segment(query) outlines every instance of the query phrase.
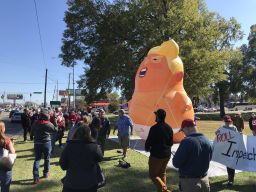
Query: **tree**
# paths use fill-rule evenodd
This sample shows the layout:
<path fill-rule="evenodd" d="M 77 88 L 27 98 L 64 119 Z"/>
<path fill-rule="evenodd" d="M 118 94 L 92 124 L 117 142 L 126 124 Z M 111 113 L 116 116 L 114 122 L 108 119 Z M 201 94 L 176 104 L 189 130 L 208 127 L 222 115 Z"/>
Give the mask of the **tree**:
<path fill-rule="evenodd" d="M 225 109 L 224 105 L 226 100 L 230 99 L 230 94 L 238 94 L 242 95 L 244 87 L 243 86 L 243 74 L 242 76 L 243 70 L 242 71 L 243 66 L 242 61 L 243 56 L 240 50 L 238 49 L 231 50 L 229 52 L 227 61 L 229 62 L 225 65 L 225 69 L 223 73 L 226 77 L 226 78 L 219 82 L 215 84 L 215 94 L 217 91 L 218 95 L 220 108 L 220 115 L 222 118 L 225 114 Z"/>
<path fill-rule="evenodd" d="M 111 102 L 108 107 L 109 111 L 109 112 L 113 113 L 115 111 L 119 109 L 119 104 L 116 102 Z"/>
<path fill-rule="evenodd" d="M 241 33 L 239 25 L 233 17 L 228 21 L 217 14 L 208 11 L 203 0 L 197 0 L 193 1 L 187 0 L 164 0 L 160 1 L 154 0 L 119 0 L 112 3 L 104 0 L 68 0 L 69 7 L 64 19 L 67 24 L 67 28 L 64 33 L 62 51 L 60 55 L 63 65 L 69 66 L 73 66 L 77 60 L 83 60 L 86 66 L 84 72 L 78 85 L 86 90 L 87 100 L 93 100 L 96 98 L 106 96 L 106 93 L 111 91 L 113 87 L 117 87 L 122 90 L 122 94 L 128 99 L 130 99 L 134 88 L 134 76 L 139 65 L 149 50 L 151 48 L 160 44 L 172 37 L 180 45 L 181 55 L 185 69 L 185 89 L 191 97 L 197 97 L 212 92 L 211 84 L 224 80 L 226 77 L 223 73 L 225 67 L 229 61 L 229 53 L 232 46 L 232 42 L 240 38 Z"/>
<path fill-rule="evenodd" d="M 119 103 L 119 97 L 118 93 L 114 92 L 110 92 L 112 93 L 107 93 L 107 98 L 109 102 L 114 102 Z"/>
<path fill-rule="evenodd" d="M 229 86 L 229 92 L 232 94 L 236 95 L 240 95 L 240 99 L 242 102 L 245 94 L 245 90 L 246 88 L 244 84 L 244 73 L 243 56 L 242 51 L 239 49 L 235 49 L 237 50 L 234 50 L 231 56 L 229 64 L 227 70 Z"/>
<path fill-rule="evenodd" d="M 248 46 L 244 45 L 241 48 L 242 51 L 244 56 L 243 63 L 244 70 L 243 73 L 243 80 L 245 88 L 245 93 L 248 99 L 249 98 L 255 98 L 256 96 L 256 88 L 255 90 L 256 84 L 256 24 L 254 25 L 252 25 L 250 29 L 250 33 L 248 37 Z"/>

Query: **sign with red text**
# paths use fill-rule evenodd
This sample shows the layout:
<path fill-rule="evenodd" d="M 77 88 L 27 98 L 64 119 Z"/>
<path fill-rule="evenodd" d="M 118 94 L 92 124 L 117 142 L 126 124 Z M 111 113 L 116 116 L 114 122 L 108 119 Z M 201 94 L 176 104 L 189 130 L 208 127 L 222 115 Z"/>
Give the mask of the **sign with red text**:
<path fill-rule="evenodd" d="M 213 146 L 214 147 L 213 152 L 212 160 L 222 164 L 228 167 L 238 170 L 253 172 L 256 172 L 256 136 L 247 136 L 242 134 L 225 128 L 221 128 L 216 135 Z"/>

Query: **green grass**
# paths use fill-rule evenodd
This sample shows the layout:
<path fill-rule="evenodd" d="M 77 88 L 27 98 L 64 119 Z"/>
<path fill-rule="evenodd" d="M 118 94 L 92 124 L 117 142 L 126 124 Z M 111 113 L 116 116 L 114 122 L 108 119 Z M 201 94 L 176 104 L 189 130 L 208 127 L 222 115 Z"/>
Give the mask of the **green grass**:
<path fill-rule="evenodd" d="M 116 151 L 118 145 L 112 141 L 108 141 L 107 143 L 104 161 L 101 162 L 101 166 L 104 171 L 107 178 L 107 185 L 98 191 L 103 192 L 152 192 L 156 191 L 154 186 L 148 176 L 148 158 L 135 151 L 131 150 L 128 151 L 128 156 L 127 161 L 132 164 L 130 169 L 122 169 L 116 166 L 121 156 Z M 61 151 L 57 146 L 54 156 L 51 159 L 51 174 L 49 178 L 43 180 L 37 185 L 32 185 L 32 169 L 34 160 L 33 151 L 33 145 L 31 142 L 23 143 L 20 137 L 15 145 L 18 156 L 13 171 L 13 182 L 11 186 L 11 192 L 59 192 L 62 188 L 62 184 L 60 180 L 65 174 L 65 172 L 61 170 L 58 164 L 59 158 Z M 238 173 L 235 178 L 235 186 L 227 190 L 226 185 L 227 176 L 210 178 L 211 186 L 213 192 L 224 191 L 254 192 L 256 185 L 256 173 Z M 199 130 L 211 138 L 213 138 L 215 130 L 222 124 L 222 122 L 200 121 L 198 123 Z M 169 169 L 167 170 L 168 186 L 172 186 L 173 190 L 178 192 L 178 176 L 176 171 Z M 43 170 L 42 161 L 40 169 L 41 175 Z M 249 128 L 246 126 L 246 132 L 249 132 Z"/>

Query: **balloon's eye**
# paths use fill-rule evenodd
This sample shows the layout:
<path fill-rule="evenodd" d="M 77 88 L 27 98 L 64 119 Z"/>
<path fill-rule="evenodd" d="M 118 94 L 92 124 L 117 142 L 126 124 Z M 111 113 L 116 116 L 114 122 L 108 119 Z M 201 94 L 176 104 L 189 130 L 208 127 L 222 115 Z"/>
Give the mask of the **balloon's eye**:
<path fill-rule="evenodd" d="M 153 57 L 152 60 L 153 63 L 157 63 L 161 62 L 162 58 L 162 56 L 155 56 L 157 57 Z"/>

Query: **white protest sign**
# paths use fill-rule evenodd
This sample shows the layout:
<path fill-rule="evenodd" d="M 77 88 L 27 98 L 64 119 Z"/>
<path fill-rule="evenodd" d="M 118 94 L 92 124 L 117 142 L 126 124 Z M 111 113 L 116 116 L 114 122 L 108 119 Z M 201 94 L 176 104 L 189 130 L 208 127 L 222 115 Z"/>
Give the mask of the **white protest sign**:
<path fill-rule="evenodd" d="M 221 128 L 215 138 L 213 146 L 214 147 L 212 160 L 220 163 L 227 166 L 228 167 L 239 170 L 246 171 L 256 172 L 256 137 L 254 136 L 249 136 L 243 135 L 240 133 L 229 130 L 230 129 Z"/>

